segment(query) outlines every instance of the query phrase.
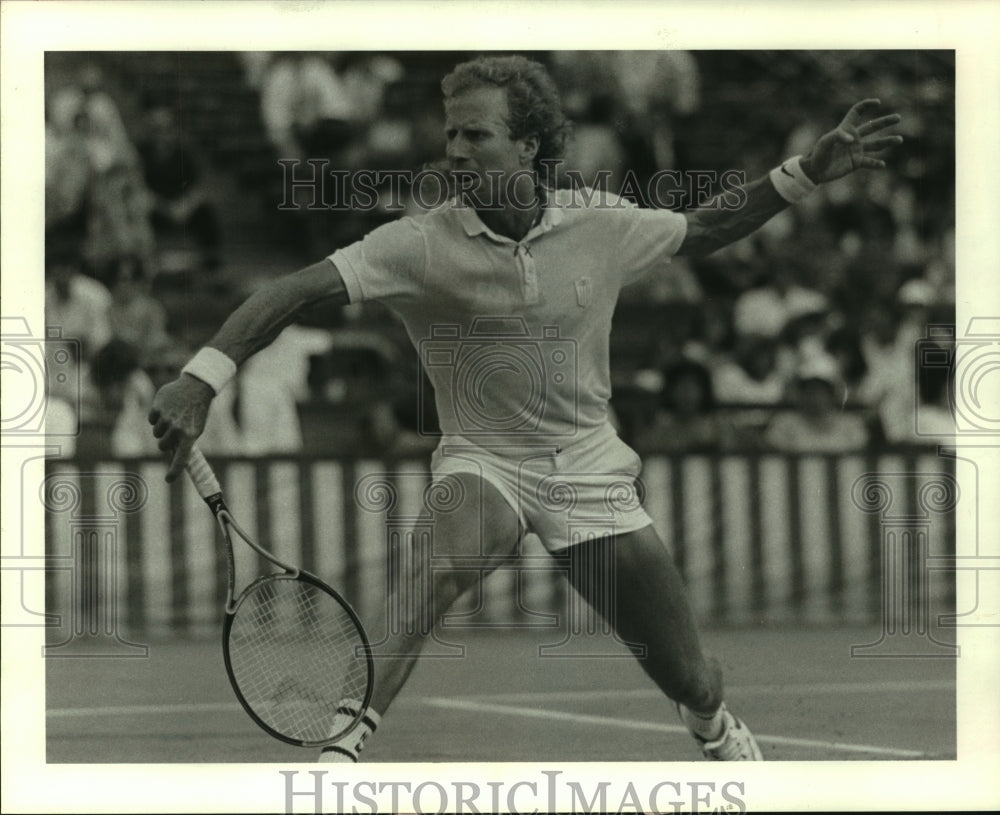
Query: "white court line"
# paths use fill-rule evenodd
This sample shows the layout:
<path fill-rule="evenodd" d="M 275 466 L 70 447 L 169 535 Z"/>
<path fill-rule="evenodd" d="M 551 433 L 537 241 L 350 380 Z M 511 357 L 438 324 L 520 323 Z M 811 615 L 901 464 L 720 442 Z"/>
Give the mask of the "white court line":
<path fill-rule="evenodd" d="M 766 684 L 727 686 L 726 690 L 727 696 L 815 694 L 853 694 L 926 692 L 954 690 L 956 686 L 955 680 L 905 680 L 867 683 L 855 682 L 836 683 Z M 572 690 L 460 695 L 452 698 L 474 701 L 507 702 L 511 703 L 541 701 L 605 700 L 612 696 L 616 698 L 663 698 L 663 692 L 654 687 L 634 689 Z"/>
<path fill-rule="evenodd" d="M 466 699 L 454 699 L 429 697 L 418 700 L 423 704 L 433 707 L 479 712 L 487 712 L 588 725 L 611 726 L 625 729 L 687 734 L 684 726 L 652 722 L 520 707 Z M 51 709 L 45 714 L 50 718 L 78 718 L 115 715 L 160 715 L 239 711 L 239 704 L 222 702 L 180 705 L 149 705 Z M 927 755 L 920 751 L 875 746 L 757 734 L 756 738 L 761 742 L 798 747 L 891 756 L 902 758 L 919 758 Z"/>
<path fill-rule="evenodd" d="M 569 722 L 575 724 L 585 724 L 670 733 L 687 733 L 685 726 L 635 720 L 619 719 L 609 717 L 521 707 L 468 700 L 432 697 L 423 700 L 424 704 L 435 707 L 480 713 L 484 712 Z M 891 756 L 902 758 L 918 758 L 926 756 L 925 752 L 876 746 L 755 734 L 757 741 L 791 746 Z"/>
<path fill-rule="evenodd" d="M 514 706 L 467 698 L 449 698 L 427 697 L 415 701 L 432 707 L 481 712 L 488 712 L 582 724 L 618 727 L 626 729 L 685 734 L 688 730 L 684 726 L 661 723 Z M 212 703 L 165 705 L 145 705 L 50 709 L 45 714 L 50 718 L 74 718 L 120 716 L 186 714 L 239 711 L 240 707 L 237 703 L 220 702 Z M 757 740 L 762 742 L 800 747 L 911 758 L 919 758 L 926 754 L 920 751 L 856 744 L 757 734 Z M 563 694 L 534 694 L 531 700 L 569 698 L 571 692 Z M 588 698 L 594 694 L 601 693 L 601 698 L 607 698 L 609 691 L 599 692 L 581 692 L 571 698 Z M 639 691 L 615 692 L 619 695 L 639 696 L 649 693 L 644 689 Z M 895 683 L 902 685 L 911 685 L 916 683 Z M 656 696 L 661 696 L 660 691 L 654 691 Z"/>
<path fill-rule="evenodd" d="M 50 718 L 80 718 L 92 716 L 102 717 L 112 715 L 132 716 L 137 715 L 159 715 L 224 712 L 242 709 L 237 702 L 219 702 L 212 703 L 160 705 L 111 706 L 103 707 L 77 708 L 59 708 L 47 710 L 45 715 Z"/>
<path fill-rule="evenodd" d="M 955 682 L 951 680 L 927 680 L 923 681 L 901 681 L 864 684 L 858 683 L 795 684 L 777 685 L 747 685 L 730 687 L 727 692 L 737 696 L 755 694 L 774 695 L 799 693 L 810 694 L 916 692 L 954 690 Z M 621 698 L 660 698 L 664 695 L 657 688 L 578 690 L 465 695 L 452 698 L 473 702 L 515 703 L 525 702 L 606 700 L 610 697 Z M 216 702 L 167 705 L 112 706 L 79 708 L 56 708 L 46 711 L 49 718 L 81 718 L 91 716 L 135 715 L 164 715 L 198 713 L 226 712 L 242 709 L 237 702 Z M 399 702 L 423 701 L 403 698 Z"/>

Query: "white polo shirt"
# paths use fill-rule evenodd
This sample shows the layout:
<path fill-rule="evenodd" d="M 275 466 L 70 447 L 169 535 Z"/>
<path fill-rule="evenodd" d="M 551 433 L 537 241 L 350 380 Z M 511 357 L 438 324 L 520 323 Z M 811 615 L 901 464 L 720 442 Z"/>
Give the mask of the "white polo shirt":
<path fill-rule="evenodd" d="M 621 288 L 668 261 L 684 240 L 687 219 L 672 211 L 640 209 L 614 195 L 587 201 L 588 191 L 560 190 L 550 194 L 539 221 L 520 242 L 497 234 L 485 226 L 473 208 L 454 201 L 427 213 L 383 225 L 359 241 L 329 256 L 341 275 L 352 302 L 378 299 L 398 314 L 419 354 L 434 389 L 441 431 L 485 445 L 550 443 L 562 447 L 606 424 L 610 396 L 609 339 L 613 313 Z"/>

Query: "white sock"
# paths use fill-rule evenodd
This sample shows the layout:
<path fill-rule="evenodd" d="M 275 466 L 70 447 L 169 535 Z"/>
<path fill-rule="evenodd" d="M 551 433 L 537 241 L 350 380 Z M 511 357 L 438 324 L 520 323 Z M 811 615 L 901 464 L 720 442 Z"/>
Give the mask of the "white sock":
<path fill-rule="evenodd" d="M 694 711 L 683 705 L 679 705 L 680 714 L 683 722 L 690 730 L 706 741 L 714 741 L 722 735 L 725 726 L 724 717 L 726 708 L 724 702 L 714 713 L 702 713 Z"/>
<path fill-rule="evenodd" d="M 356 726 L 331 745 L 323 747 L 318 762 L 323 763 L 336 763 L 345 762 L 356 763 L 367 739 L 375 732 L 381 720 L 380 715 L 372 710 L 368 710 Z M 350 708 L 346 703 L 343 707 L 346 715 L 355 716 L 359 705 Z"/>

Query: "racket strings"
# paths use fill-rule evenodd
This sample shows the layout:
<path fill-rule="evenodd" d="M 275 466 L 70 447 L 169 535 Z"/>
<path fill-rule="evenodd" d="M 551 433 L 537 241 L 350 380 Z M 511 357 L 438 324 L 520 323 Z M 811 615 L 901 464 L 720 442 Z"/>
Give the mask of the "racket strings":
<path fill-rule="evenodd" d="M 257 583 L 242 600 L 232 620 L 227 643 L 233 677 L 245 701 L 265 724 L 288 737 L 305 742 L 320 742 L 335 738 L 352 726 L 357 710 L 345 709 L 346 700 L 360 700 L 366 697 L 369 678 L 366 646 L 353 618 L 337 599 L 313 584 L 300 579 L 274 578 Z"/>

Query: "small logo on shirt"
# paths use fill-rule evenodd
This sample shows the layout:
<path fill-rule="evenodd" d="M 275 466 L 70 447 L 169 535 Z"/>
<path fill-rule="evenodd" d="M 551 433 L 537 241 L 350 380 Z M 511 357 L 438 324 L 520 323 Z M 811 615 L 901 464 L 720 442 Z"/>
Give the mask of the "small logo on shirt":
<path fill-rule="evenodd" d="M 584 277 L 575 281 L 575 285 L 577 300 L 579 306 L 585 308 L 589 306 L 593 297 L 593 287 L 589 278 Z"/>

